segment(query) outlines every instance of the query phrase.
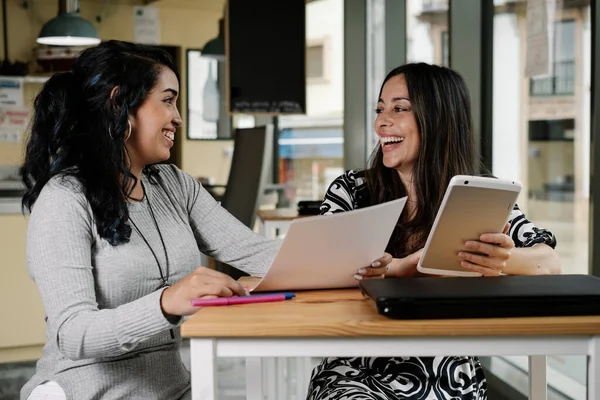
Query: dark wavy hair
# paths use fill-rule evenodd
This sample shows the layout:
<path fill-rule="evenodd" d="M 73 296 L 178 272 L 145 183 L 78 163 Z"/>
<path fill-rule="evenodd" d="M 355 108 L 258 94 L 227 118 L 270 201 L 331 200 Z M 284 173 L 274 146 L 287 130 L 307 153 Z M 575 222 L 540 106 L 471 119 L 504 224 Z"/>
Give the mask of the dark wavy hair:
<path fill-rule="evenodd" d="M 403 257 L 423 247 L 443 198 L 448 184 L 452 177 L 459 174 L 476 175 L 480 174 L 480 162 L 473 135 L 469 93 L 466 83 L 458 73 L 445 67 L 423 63 L 411 63 L 393 69 L 386 77 L 381 86 L 379 98 L 386 82 L 393 77 L 403 74 L 407 84 L 409 95 L 420 136 L 420 144 L 413 172 L 413 182 L 416 194 L 416 213 L 410 221 L 405 212 L 401 217 L 388 244 L 386 251 L 396 257 Z M 406 196 L 407 192 L 396 170 L 384 166 L 381 146 L 377 146 L 370 158 L 369 166 L 365 173 L 370 204 L 378 204 Z"/>
<path fill-rule="evenodd" d="M 159 74 L 166 67 L 177 73 L 173 60 L 168 53 L 156 47 L 119 41 L 108 41 L 95 47 L 84 50 L 74 63 L 70 71 L 53 75 L 45 84 L 35 99 L 31 133 L 28 139 L 22 173 L 26 191 L 22 201 L 23 210 L 31 211 L 44 185 L 55 175 L 74 176 L 80 183 L 91 206 L 99 235 L 114 246 L 129 241 L 131 230 L 128 221 L 127 199 L 137 180 L 128 167 L 128 155 L 124 144 L 129 115 L 135 115 L 158 80 Z M 153 173 L 151 166 L 145 173 Z"/>

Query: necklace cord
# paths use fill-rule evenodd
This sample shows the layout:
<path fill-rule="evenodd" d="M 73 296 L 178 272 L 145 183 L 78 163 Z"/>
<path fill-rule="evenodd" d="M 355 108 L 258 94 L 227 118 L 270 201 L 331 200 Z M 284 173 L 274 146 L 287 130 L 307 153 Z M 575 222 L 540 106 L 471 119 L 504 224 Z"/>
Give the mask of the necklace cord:
<path fill-rule="evenodd" d="M 169 285 L 168 281 L 170 276 L 170 265 L 168 253 L 164 240 L 163 236 L 156 219 L 151 203 L 150 199 L 146 192 L 143 182 L 140 181 L 144 192 L 144 196 L 147 200 L 150 213 L 159 236 L 163 249 L 165 255 L 166 265 L 165 272 L 164 274 L 157 256 L 154 250 L 150 245 L 148 241 L 130 216 L 129 215 L 129 219 L 132 224 L 151 252 L 156 262 L 159 272 L 162 283 L 161 287 L 165 287 Z"/>

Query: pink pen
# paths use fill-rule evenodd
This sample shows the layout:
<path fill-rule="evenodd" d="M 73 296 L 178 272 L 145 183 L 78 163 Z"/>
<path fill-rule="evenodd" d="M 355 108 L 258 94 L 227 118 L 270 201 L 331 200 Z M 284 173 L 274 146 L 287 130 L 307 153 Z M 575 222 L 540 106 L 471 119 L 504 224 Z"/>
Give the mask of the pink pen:
<path fill-rule="evenodd" d="M 190 304 L 195 307 L 218 306 L 223 306 L 237 304 L 244 304 L 268 302 L 283 301 L 295 297 L 295 294 L 287 292 L 282 293 L 264 294 L 246 296 L 238 296 L 210 299 L 193 299 Z"/>

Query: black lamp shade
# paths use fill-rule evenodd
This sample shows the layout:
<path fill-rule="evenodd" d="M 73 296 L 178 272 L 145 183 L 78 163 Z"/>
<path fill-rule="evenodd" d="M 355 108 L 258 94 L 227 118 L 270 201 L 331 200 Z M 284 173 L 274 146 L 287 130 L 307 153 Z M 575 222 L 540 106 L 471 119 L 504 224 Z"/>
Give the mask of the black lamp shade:
<path fill-rule="evenodd" d="M 215 58 L 221 61 L 225 59 L 225 51 L 224 28 L 224 23 L 223 19 L 219 19 L 219 32 L 218 36 L 208 41 L 204 46 L 201 51 L 201 55 L 207 57 Z"/>

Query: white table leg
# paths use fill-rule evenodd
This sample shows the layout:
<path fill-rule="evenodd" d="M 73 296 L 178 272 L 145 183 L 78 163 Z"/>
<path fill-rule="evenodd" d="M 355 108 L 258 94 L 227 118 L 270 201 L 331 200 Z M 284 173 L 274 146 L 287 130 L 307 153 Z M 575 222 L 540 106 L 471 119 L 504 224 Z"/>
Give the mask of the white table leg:
<path fill-rule="evenodd" d="M 263 379 L 262 368 L 263 370 L 262 359 L 259 357 L 247 357 L 245 366 L 246 374 L 246 399 L 251 400 L 264 400 L 262 382 L 263 384 Z"/>
<path fill-rule="evenodd" d="M 217 398 L 216 369 L 216 342 L 214 339 L 192 338 L 190 341 L 192 397 L 193 400 L 211 400 Z"/>
<path fill-rule="evenodd" d="M 257 218 L 258 224 L 258 233 L 266 237 L 266 231 L 265 222 L 259 217 Z"/>
<path fill-rule="evenodd" d="M 597 400 L 600 396 L 600 336 L 593 336 L 589 342 L 588 368 L 587 391 L 587 400 Z"/>
<path fill-rule="evenodd" d="M 546 366 L 546 356 L 536 356 L 529 356 L 529 400 L 547 400 L 547 389 Z"/>

